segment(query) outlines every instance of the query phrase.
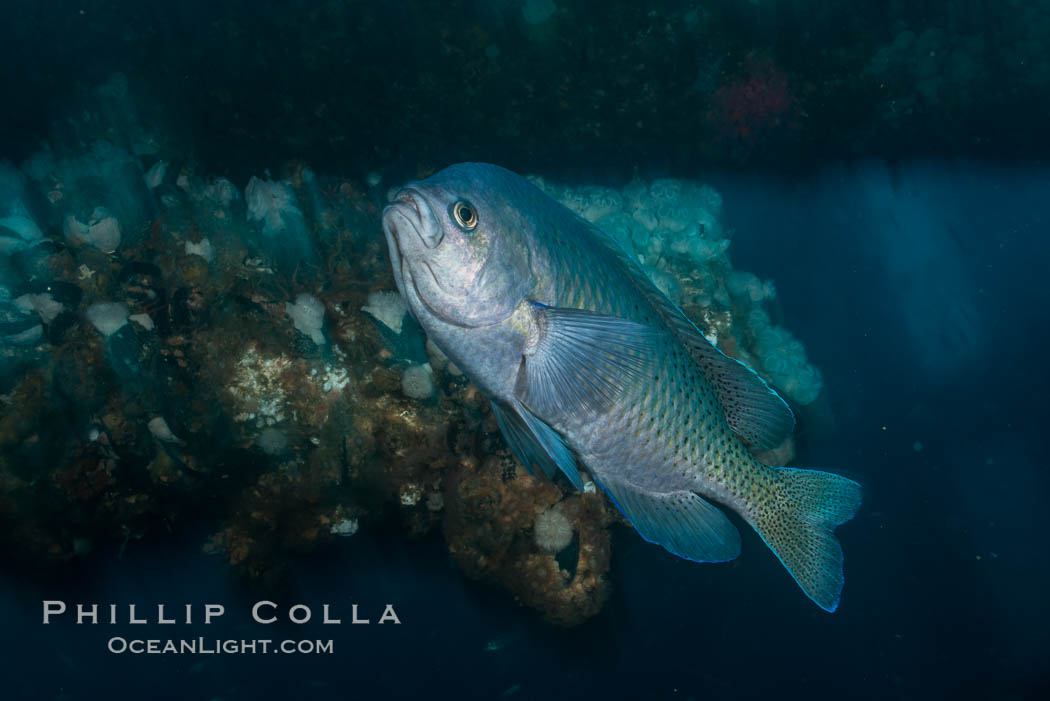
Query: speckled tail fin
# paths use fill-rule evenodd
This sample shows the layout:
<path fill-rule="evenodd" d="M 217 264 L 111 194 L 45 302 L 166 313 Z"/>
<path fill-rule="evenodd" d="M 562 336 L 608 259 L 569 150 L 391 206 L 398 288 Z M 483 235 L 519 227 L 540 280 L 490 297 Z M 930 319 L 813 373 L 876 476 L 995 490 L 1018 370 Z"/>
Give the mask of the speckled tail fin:
<path fill-rule="evenodd" d="M 758 533 L 777 556 L 806 594 L 825 611 L 833 612 L 837 608 L 844 581 L 842 548 L 833 533 L 835 527 L 851 519 L 861 504 L 861 485 L 851 480 L 828 472 L 780 467 L 777 471 L 780 493 L 765 504 L 759 504 L 752 523 Z"/>
<path fill-rule="evenodd" d="M 655 493 L 614 478 L 598 478 L 598 482 L 643 538 L 659 545 L 679 557 L 700 562 L 721 562 L 734 559 L 739 555 L 741 544 L 739 531 L 719 509 L 694 493 L 687 491 Z"/>

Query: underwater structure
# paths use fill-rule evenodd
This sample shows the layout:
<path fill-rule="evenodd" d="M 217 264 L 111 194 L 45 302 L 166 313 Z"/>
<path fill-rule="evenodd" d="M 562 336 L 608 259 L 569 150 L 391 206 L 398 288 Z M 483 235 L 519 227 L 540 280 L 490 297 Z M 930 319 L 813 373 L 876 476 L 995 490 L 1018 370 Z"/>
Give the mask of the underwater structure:
<path fill-rule="evenodd" d="M 374 523 L 394 524 L 409 538 L 441 537 L 464 576 L 494 584 L 558 625 L 573 626 L 598 613 L 610 592 L 611 527 L 623 519 L 600 490 L 532 477 L 507 450 L 487 401 L 425 336 L 396 293 L 379 221 L 387 190 L 379 176 L 329 177 L 295 161 L 240 182 L 200 171 L 158 124 L 143 122 L 126 79 L 118 75 L 87 94 L 71 129 L 60 130 L 25 163 L 0 165 L 0 537 L 6 550 L 26 562 L 67 568 L 92 557 L 101 544 L 141 548 L 173 531 L 205 525 L 211 534 L 201 546 L 255 586 L 280 587 L 289 554 L 336 546 L 341 538 L 363 537 Z M 616 188 L 535 176 L 533 183 L 618 239 L 643 265 L 653 280 L 723 352 L 746 363 L 802 411 L 820 395 L 823 380 L 798 339 L 776 322 L 774 282 L 734 269 L 719 193 L 701 182 L 674 179 L 632 180 Z M 763 460 L 780 466 L 791 461 L 791 440 Z"/>

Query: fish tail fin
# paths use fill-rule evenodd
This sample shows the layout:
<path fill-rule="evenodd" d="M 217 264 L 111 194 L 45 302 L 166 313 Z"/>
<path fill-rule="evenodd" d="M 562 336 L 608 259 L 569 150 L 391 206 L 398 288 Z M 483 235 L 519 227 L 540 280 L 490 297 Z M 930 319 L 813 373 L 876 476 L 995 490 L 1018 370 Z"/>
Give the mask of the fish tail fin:
<path fill-rule="evenodd" d="M 757 532 L 776 555 L 809 598 L 826 611 L 833 612 L 837 608 L 844 582 L 842 549 L 833 532 L 835 527 L 851 519 L 861 504 L 861 485 L 840 475 L 820 471 L 790 468 L 780 468 L 775 471 L 778 479 L 774 498 L 758 508 L 752 522 Z"/>

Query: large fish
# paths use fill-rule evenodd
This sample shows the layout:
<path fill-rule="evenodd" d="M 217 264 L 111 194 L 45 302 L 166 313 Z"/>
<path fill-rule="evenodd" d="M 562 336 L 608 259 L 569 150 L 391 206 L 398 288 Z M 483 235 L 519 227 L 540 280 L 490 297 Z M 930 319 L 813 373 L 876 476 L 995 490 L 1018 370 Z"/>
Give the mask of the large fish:
<path fill-rule="evenodd" d="M 487 396 L 509 447 L 526 466 L 552 476 L 559 471 L 582 489 L 581 466 L 598 483 L 642 536 L 681 557 L 700 562 L 728 561 L 740 554 L 740 533 L 712 500 L 734 510 L 758 532 L 810 598 L 827 612 L 836 610 L 843 584 L 842 550 L 832 530 L 852 517 L 862 501 L 858 483 L 832 473 L 764 465 L 755 459 L 747 447 L 772 448 L 793 432 L 794 416 L 785 402 L 746 366 L 722 354 L 647 277 L 637 262 L 610 237 L 517 175 L 494 165 L 464 162 L 397 190 L 382 214 L 397 287 L 429 337 Z"/>

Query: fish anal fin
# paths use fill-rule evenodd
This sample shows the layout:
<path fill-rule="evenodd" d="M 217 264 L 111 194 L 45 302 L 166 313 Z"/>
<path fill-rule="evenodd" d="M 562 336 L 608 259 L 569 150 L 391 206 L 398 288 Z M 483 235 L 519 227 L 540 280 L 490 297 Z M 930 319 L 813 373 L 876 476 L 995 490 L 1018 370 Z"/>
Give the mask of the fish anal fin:
<path fill-rule="evenodd" d="M 741 542 L 739 532 L 722 511 L 698 495 L 688 490 L 655 493 L 627 482 L 612 478 L 598 478 L 598 482 L 644 539 L 660 545 L 673 554 L 696 562 L 721 562 L 734 559 L 740 554 Z"/>

